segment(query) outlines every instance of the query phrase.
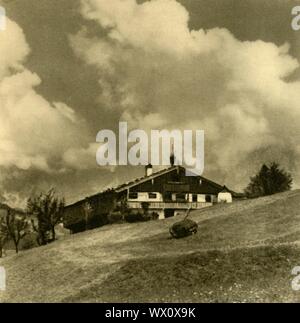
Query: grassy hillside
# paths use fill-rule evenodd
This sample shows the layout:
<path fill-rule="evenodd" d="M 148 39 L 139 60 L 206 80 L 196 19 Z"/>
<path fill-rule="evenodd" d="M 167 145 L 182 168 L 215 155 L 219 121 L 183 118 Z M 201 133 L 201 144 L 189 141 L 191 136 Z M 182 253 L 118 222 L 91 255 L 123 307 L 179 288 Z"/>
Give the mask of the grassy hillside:
<path fill-rule="evenodd" d="M 191 218 L 199 223 L 199 231 L 196 235 L 180 240 L 171 239 L 167 228 L 179 218 L 145 223 L 113 225 L 71 236 L 47 246 L 34 249 L 0 260 L 0 264 L 6 268 L 8 279 L 8 290 L 0 295 L 2 301 L 49 302 L 111 302 L 146 302 L 151 301 L 176 302 L 180 301 L 207 302 L 241 302 L 245 301 L 264 302 L 300 301 L 300 292 L 294 292 L 291 288 L 291 271 L 294 266 L 300 265 L 300 191 L 294 191 L 268 197 L 237 202 L 230 205 L 219 205 L 191 213 Z"/>

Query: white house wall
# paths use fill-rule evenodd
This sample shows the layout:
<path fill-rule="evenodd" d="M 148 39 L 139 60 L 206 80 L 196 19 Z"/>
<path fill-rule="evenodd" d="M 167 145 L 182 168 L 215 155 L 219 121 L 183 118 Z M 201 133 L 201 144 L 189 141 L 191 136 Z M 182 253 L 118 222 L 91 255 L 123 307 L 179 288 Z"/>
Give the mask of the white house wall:
<path fill-rule="evenodd" d="M 156 198 L 149 198 L 149 193 L 147 192 L 138 192 L 138 198 L 134 199 L 132 199 L 128 198 L 128 201 L 131 202 L 163 202 L 163 197 L 161 193 L 157 192 L 152 192 L 150 193 L 156 194 Z"/>
<path fill-rule="evenodd" d="M 149 196 L 148 192 L 138 192 L 138 198 L 134 199 L 127 198 L 129 202 L 163 202 L 163 197 L 161 193 L 157 192 L 150 192 L 156 194 L 156 198 L 149 198 Z M 206 196 L 210 194 L 197 194 L 197 202 L 200 202 L 205 203 L 206 201 Z M 196 195 L 194 194 L 186 194 L 186 197 L 189 202 L 193 202 L 193 195 Z M 218 197 L 213 195 L 210 195 L 212 199 L 212 202 L 220 202 Z M 172 196 L 172 201 L 176 202 L 176 194 L 178 193 L 173 193 Z M 230 193 L 222 193 L 222 194 L 230 194 L 230 196 L 226 195 L 225 199 L 229 200 L 231 196 L 231 201 L 232 201 L 232 198 Z M 222 197 L 220 198 L 224 198 L 224 196 L 220 195 L 221 193 L 220 194 L 218 195 Z"/>
<path fill-rule="evenodd" d="M 198 194 L 197 199 L 198 202 L 206 202 L 206 195 L 204 194 Z"/>
<path fill-rule="evenodd" d="M 220 192 L 218 195 L 218 203 L 232 203 L 232 194 L 228 192 Z"/>
<path fill-rule="evenodd" d="M 204 194 L 197 194 L 197 202 L 200 202 L 205 203 L 206 201 L 206 196 L 208 195 Z M 217 197 L 213 195 L 210 195 L 212 199 L 212 202 L 217 202 Z M 196 195 L 194 194 L 189 194 L 189 202 L 193 202 L 193 195 Z"/>

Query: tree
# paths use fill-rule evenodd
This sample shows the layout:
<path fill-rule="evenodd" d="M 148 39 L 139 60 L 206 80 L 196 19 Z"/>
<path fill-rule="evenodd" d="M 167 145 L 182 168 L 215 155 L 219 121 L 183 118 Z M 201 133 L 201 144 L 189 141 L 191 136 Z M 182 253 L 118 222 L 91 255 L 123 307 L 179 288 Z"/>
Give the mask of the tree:
<path fill-rule="evenodd" d="M 83 204 L 83 208 L 85 219 L 85 230 L 88 230 L 90 225 L 91 217 L 91 216 L 93 212 L 93 208 L 91 204 L 87 199 L 84 205 Z"/>
<path fill-rule="evenodd" d="M 0 258 L 2 258 L 3 254 L 3 250 L 4 246 L 7 241 L 7 233 L 2 227 L 2 223 L 4 222 L 4 218 L 1 218 L 0 221 Z"/>
<path fill-rule="evenodd" d="M 61 199 L 56 196 L 53 188 L 46 193 L 42 193 L 38 196 L 28 199 L 27 205 L 27 209 L 28 213 L 35 215 L 37 218 L 37 227 L 32 219 L 32 224 L 33 228 L 38 234 L 37 241 L 39 245 L 44 245 L 48 243 L 56 240 L 56 236 L 55 227 L 58 223 L 62 221 L 63 211 L 64 211 L 65 203 L 63 198 Z M 52 238 L 48 238 L 50 232 Z"/>
<path fill-rule="evenodd" d="M 273 162 L 269 167 L 265 164 L 262 166 L 258 174 L 250 178 L 250 182 L 245 191 L 246 195 L 249 197 L 256 197 L 270 195 L 290 190 L 292 186 L 293 180 L 291 174 L 280 168 L 279 164 Z"/>
<path fill-rule="evenodd" d="M 7 209 L 7 214 L 1 219 L 0 235 L 2 238 L 2 244 L 4 241 L 4 243 L 9 239 L 10 239 L 14 242 L 16 253 L 20 252 L 19 251 L 19 244 L 22 239 L 30 232 L 30 227 L 29 222 L 25 215 L 16 214 L 16 212 L 10 209 L 8 211 Z M 2 245 L 1 247 L 3 247 L 3 243 Z M 2 252 L 2 248 L 1 249 Z"/>
<path fill-rule="evenodd" d="M 142 202 L 141 204 L 144 216 L 147 216 L 148 215 L 150 203 L 148 202 Z"/>

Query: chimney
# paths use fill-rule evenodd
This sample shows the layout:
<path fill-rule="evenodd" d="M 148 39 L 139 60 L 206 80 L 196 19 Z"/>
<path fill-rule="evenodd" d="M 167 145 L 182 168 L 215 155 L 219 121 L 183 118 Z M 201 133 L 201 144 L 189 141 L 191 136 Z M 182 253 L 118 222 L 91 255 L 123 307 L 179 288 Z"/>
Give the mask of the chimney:
<path fill-rule="evenodd" d="M 170 157 L 170 163 L 172 167 L 175 165 L 175 158 L 174 149 L 174 145 L 172 145 L 172 149 Z"/>
<path fill-rule="evenodd" d="M 150 164 L 148 164 L 145 168 L 145 176 L 151 176 L 153 173 L 153 166 Z"/>

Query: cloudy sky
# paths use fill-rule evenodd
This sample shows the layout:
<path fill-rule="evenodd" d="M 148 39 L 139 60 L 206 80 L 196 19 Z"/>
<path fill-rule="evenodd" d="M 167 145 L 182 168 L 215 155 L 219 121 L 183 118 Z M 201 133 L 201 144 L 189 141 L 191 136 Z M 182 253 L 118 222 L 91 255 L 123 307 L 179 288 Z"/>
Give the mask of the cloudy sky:
<path fill-rule="evenodd" d="M 291 29 L 291 10 L 299 1 L 277 0 L 148 0 L 0 0 L 7 13 L 7 29 L 0 32 L 0 201 L 21 206 L 29 195 L 54 186 L 70 202 L 143 174 L 143 168 L 123 167 L 105 169 L 96 164 L 95 155 L 97 147 L 95 140 L 97 132 L 102 129 L 117 129 L 119 121 L 127 121 L 130 128 L 151 129 L 203 129 L 205 133 L 205 176 L 236 190 L 242 190 L 262 162 L 277 161 L 294 174 L 295 187 L 300 187 L 300 72 L 300 33 Z"/>

